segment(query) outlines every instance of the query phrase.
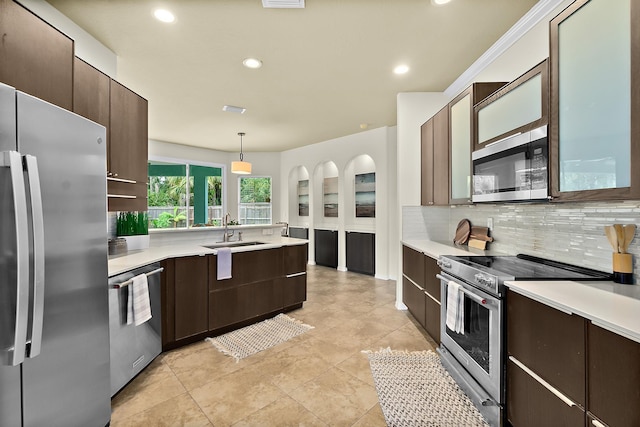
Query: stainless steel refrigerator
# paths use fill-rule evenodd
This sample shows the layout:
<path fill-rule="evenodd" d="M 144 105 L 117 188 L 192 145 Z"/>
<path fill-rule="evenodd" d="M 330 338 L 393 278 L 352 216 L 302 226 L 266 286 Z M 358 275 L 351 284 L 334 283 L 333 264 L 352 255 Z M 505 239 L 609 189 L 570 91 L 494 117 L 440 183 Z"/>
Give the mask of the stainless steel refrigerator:
<path fill-rule="evenodd" d="M 110 420 L 110 395 L 106 192 L 106 133 L 104 127 L 53 105 L 0 84 L 0 427 L 23 426 L 106 426 Z"/>

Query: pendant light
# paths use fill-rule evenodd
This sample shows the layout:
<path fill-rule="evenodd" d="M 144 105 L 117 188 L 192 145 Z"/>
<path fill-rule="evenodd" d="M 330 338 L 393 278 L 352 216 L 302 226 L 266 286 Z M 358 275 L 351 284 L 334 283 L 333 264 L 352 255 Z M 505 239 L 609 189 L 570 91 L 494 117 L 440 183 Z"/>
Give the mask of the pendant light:
<path fill-rule="evenodd" d="M 244 132 L 239 132 L 238 134 L 241 140 L 240 161 L 233 161 L 231 167 L 231 172 L 237 174 L 251 174 L 252 167 L 251 163 L 243 161 L 242 139 L 245 134 Z"/>

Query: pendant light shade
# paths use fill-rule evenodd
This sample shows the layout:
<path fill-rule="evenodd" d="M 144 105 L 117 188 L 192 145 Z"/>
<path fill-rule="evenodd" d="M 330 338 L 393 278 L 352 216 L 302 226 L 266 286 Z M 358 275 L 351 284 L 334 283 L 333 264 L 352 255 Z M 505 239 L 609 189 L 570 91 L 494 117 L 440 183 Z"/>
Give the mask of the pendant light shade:
<path fill-rule="evenodd" d="M 240 161 L 233 161 L 231 167 L 231 172 L 237 174 L 251 174 L 252 168 L 251 163 L 243 161 L 242 139 L 245 134 L 244 132 L 239 132 L 238 134 L 241 140 Z"/>

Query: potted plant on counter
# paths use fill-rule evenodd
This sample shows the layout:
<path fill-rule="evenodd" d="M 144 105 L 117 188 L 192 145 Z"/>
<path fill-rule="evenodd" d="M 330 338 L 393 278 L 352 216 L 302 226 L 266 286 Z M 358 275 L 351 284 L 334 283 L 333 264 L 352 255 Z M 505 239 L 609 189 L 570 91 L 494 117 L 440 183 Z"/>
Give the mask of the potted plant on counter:
<path fill-rule="evenodd" d="M 119 212 L 117 218 L 116 233 L 118 237 L 124 237 L 127 241 L 127 249 L 130 250 L 145 249 L 149 247 L 148 222 L 148 215 L 146 211 L 144 212 Z"/>

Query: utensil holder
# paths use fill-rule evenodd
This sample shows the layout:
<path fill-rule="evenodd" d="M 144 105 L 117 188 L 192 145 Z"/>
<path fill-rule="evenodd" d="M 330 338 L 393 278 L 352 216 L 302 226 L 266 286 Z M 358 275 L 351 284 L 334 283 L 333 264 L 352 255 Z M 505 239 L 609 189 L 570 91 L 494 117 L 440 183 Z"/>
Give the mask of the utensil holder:
<path fill-rule="evenodd" d="M 624 253 L 613 253 L 613 266 L 614 282 L 624 284 L 633 284 L 633 265 L 632 254 Z"/>

